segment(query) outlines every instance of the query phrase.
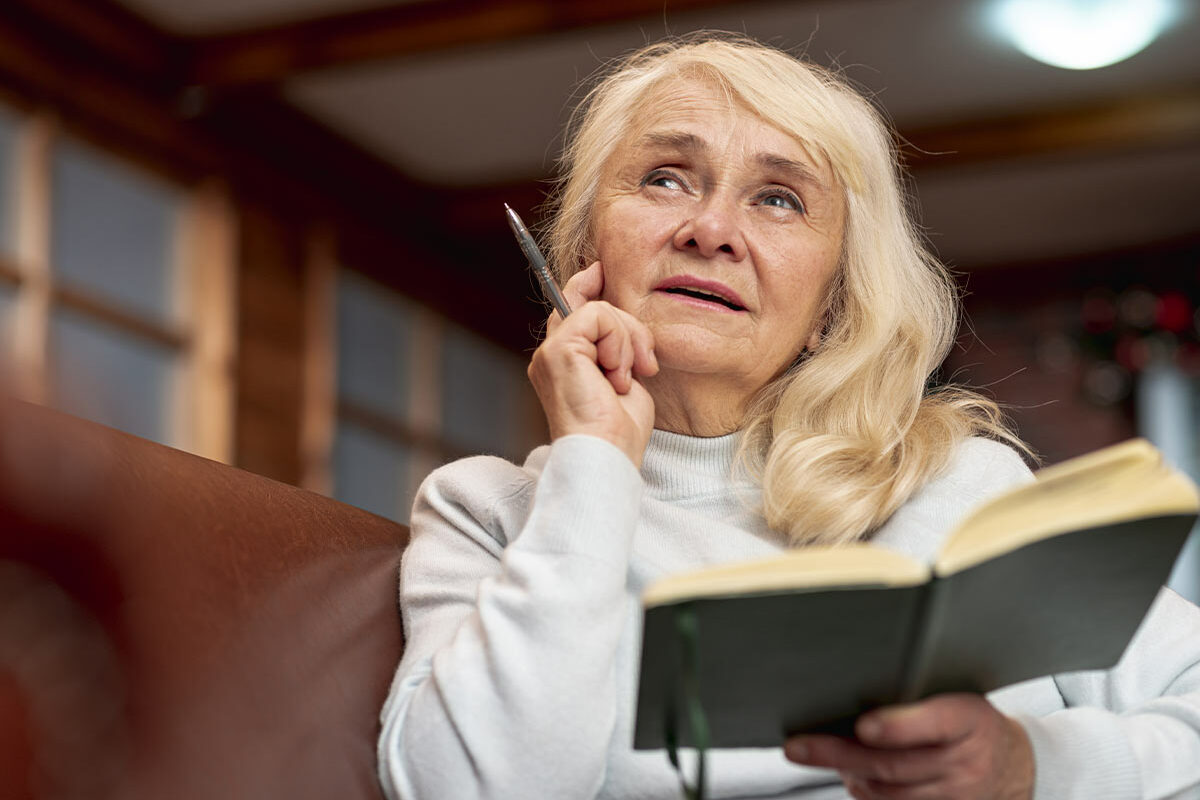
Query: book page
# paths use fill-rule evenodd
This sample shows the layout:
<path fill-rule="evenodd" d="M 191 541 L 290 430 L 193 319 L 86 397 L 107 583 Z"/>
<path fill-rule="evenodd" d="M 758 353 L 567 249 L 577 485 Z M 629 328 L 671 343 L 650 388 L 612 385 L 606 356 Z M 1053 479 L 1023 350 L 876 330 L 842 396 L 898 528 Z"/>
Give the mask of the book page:
<path fill-rule="evenodd" d="M 929 567 L 900 554 L 870 545 L 855 544 L 836 547 L 806 548 L 767 559 L 719 566 L 669 577 L 652 584 L 643 595 L 643 605 L 648 607 L 704 597 L 856 586 L 902 586 L 920 584 L 929 578 Z"/>
<path fill-rule="evenodd" d="M 1023 485 L 980 506 L 953 534 L 936 561 L 936 572 L 945 576 L 1008 551 L 1060 533 L 1143 518 L 1196 512 L 1200 503 L 1192 481 L 1163 462 L 1160 453 L 1145 440 L 1135 439 L 1038 471 L 1035 482 Z"/>

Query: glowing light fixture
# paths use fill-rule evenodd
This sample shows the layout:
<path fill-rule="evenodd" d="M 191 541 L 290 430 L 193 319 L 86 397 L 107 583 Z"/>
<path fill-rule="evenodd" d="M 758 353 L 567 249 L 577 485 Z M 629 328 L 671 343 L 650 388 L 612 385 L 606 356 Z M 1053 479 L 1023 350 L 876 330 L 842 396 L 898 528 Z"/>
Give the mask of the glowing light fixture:
<path fill-rule="evenodd" d="M 998 0 L 994 7 L 994 23 L 1021 52 L 1043 63 L 1062 68 L 1080 70 L 1100 68 L 1125 60 L 1144 49 L 1175 20 L 1178 10 L 1176 0 Z"/>

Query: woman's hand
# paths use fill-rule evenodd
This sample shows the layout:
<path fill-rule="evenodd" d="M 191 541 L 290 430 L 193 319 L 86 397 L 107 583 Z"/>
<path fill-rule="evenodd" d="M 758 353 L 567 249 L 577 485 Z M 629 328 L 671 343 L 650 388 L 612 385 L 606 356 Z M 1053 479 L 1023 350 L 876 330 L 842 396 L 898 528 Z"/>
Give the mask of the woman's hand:
<path fill-rule="evenodd" d="M 861 716 L 856 725 L 857 742 L 826 735 L 800 735 L 787 740 L 784 753 L 790 760 L 807 765 L 837 769 L 852 796 L 859 799 L 909 800 L 943 798 L 961 800 L 1028 800 L 1032 795 L 1034 768 L 1032 749 L 1022 726 L 999 712 L 983 697 L 971 694 L 944 694 L 914 704 L 884 708 Z"/>
<path fill-rule="evenodd" d="M 527 372 L 546 414 L 552 440 L 576 432 L 597 436 L 616 444 L 639 468 L 654 422 L 654 402 L 637 378 L 652 376 L 659 370 L 653 350 L 653 336 L 645 326 L 631 315 L 597 298 L 602 294 L 604 279 L 600 261 L 571 277 L 562 290 L 573 311 L 564 321 L 556 312 L 549 319 L 547 336 L 533 355 Z"/>

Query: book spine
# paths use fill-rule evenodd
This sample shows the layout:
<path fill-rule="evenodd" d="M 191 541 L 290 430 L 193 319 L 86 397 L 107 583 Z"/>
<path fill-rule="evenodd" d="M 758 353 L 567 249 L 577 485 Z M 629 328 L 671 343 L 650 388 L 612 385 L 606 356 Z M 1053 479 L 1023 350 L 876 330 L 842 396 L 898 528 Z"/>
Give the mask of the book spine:
<path fill-rule="evenodd" d="M 935 575 L 924 586 L 918 597 L 913 616 L 906 656 L 897 694 L 899 703 L 911 702 L 919 699 L 924 695 L 928 677 L 935 653 L 938 636 L 946 611 L 942 589 L 945 580 Z"/>

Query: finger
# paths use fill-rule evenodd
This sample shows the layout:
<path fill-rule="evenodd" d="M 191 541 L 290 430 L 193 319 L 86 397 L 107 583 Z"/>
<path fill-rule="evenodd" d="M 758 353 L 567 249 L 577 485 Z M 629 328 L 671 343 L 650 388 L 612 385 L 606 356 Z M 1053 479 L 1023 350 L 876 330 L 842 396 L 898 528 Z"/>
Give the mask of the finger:
<path fill-rule="evenodd" d="M 648 327 L 635 317 L 622 309 L 611 307 L 620 319 L 629 338 L 630 348 L 630 362 L 622 362 L 622 368 L 628 367 L 630 382 L 633 376 L 641 378 L 649 377 L 658 373 L 659 366 L 654 348 L 654 336 Z M 619 388 L 619 393 L 625 393 L 625 388 Z"/>
<path fill-rule="evenodd" d="M 919 784 L 937 780 L 945 776 L 953 766 L 944 748 L 932 747 L 905 749 L 879 749 L 865 746 L 852 740 L 826 735 L 806 735 L 790 738 L 785 745 L 785 755 L 791 760 L 805 765 L 835 769 L 859 779 L 897 785 Z"/>
<path fill-rule="evenodd" d="M 921 702 L 878 709 L 860 717 L 855 728 L 858 739 L 864 743 L 879 748 L 906 748 L 927 745 L 951 744 L 969 736 L 992 706 L 981 696 L 970 694 L 945 694 L 935 696 Z"/>
<path fill-rule="evenodd" d="M 654 349 L 654 337 L 648 327 L 638 320 L 626 314 L 632 342 L 634 357 L 632 368 L 634 373 L 640 377 L 649 377 L 658 373 L 659 366 Z"/>
<path fill-rule="evenodd" d="M 840 777 L 848 793 L 856 800 L 872 800 L 874 795 L 870 790 L 866 781 L 858 778 L 848 773 L 841 773 Z"/>
<path fill-rule="evenodd" d="M 561 290 L 569 308 L 574 312 L 590 301 L 599 298 L 603 288 L 603 273 L 599 262 L 594 262 L 592 265 L 576 273 L 562 286 Z M 547 335 L 552 334 L 564 320 L 563 316 L 555 309 L 550 312 L 546 324 Z"/>
<path fill-rule="evenodd" d="M 600 261 L 596 261 L 587 267 L 575 273 L 564 285 L 562 290 L 564 297 L 572 309 L 577 309 L 586 303 L 599 298 L 603 292 L 604 282 L 603 269 Z"/>
<path fill-rule="evenodd" d="M 842 774 L 841 778 L 846 789 L 855 800 L 943 800 L 963 795 L 954 793 L 946 784 L 937 781 L 900 785 L 860 778 L 849 774 Z"/>
<path fill-rule="evenodd" d="M 596 356 L 596 362 L 605 373 L 617 394 L 627 394 L 632 383 L 632 368 L 634 361 L 634 348 L 626 318 L 619 310 L 605 303 L 594 303 L 580 313 L 594 316 L 594 325 Z"/>
<path fill-rule="evenodd" d="M 633 373 L 639 377 L 646 377 L 657 374 L 659 367 L 654 349 L 654 336 L 648 327 L 635 317 L 622 309 L 612 306 L 613 310 L 617 315 L 624 327 L 630 339 L 632 360 L 630 364 Z"/>

